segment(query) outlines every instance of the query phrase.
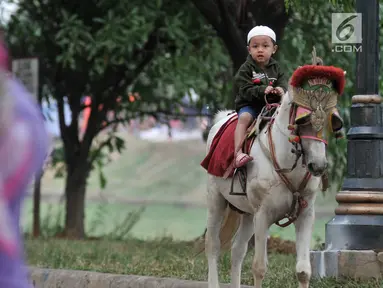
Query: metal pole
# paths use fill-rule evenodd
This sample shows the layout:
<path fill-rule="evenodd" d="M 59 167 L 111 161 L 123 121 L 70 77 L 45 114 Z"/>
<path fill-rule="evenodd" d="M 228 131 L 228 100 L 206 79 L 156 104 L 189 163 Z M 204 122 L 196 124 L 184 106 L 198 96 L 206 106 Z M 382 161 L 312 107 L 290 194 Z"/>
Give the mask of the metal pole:
<path fill-rule="evenodd" d="M 351 118 L 351 128 L 347 133 L 348 145 L 348 154 L 347 175 L 343 183 L 342 191 L 337 194 L 336 199 L 339 204 L 335 211 L 335 217 L 326 224 L 326 250 L 367 250 L 383 248 L 383 126 L 382 99 L 379 94 L 379 0 L 356 0 L 356 13 L 362 13 L 362 36 L 361 51 L 356 51 L 356 95 L 352 97 Z"/>

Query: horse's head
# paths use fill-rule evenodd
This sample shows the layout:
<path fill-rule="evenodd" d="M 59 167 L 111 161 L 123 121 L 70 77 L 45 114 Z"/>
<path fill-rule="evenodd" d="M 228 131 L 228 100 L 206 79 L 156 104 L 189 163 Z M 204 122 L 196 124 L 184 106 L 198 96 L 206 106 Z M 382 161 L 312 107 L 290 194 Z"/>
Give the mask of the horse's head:
<path fill-rule="evenodd" d="M 298 68 L 293 74 L 290 81 L 289 92 L 292 102 L 289 128 L 291 132 L 290 142 L 297 146 L 300 144 L 308 170 L 315 176 L 321 176 L 325 171 L 328 165 L 326 154 L 326 149 L 328 137 L 330 133 L 335 133 L 336 137 L 340 137 L 342 134 L 343 121 L 339 115 L 336 106 L 338 97 L 343 93 L 345 82 L 345 73 L 342 69 L 331 66 L 311 65 L 306 65 Z"/>

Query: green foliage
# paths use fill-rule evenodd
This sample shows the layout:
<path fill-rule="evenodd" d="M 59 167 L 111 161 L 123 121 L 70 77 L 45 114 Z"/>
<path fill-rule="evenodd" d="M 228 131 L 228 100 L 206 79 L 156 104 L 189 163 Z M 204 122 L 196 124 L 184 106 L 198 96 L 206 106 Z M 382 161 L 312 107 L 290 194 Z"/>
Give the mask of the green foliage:
<path fill-rule="evenodd" d="M 326 4 L 323 0 L 322 3 L 327 7 L 330 3 L 332 7 L 342 11 L 347 12 L 353 11 L 353 10 L 355 6 L 355 0 L 329 0 Z M 311 5 L 311 1 L 297 0 L 284 0 L 285 6 L 287 11 L 291 11 L 289 9 L 298 10 L 301 12 L 307 10 Z"/>
<path fill-rule="evenodd" d="M 132 1 L 124 2 L 111 0 L 105 1 L 65 2 L 36 0 L 38 1 L 19 1 L 19 10 L 11 19 L 7 28 L 7 38 L 14 57 L 36 57 L 40 58 L 42 92 L 46 98 L 52 97 L 62 102 L 67 97 L 73 116 L 72 123 L 61 127 L 65 154 L 82 152 L 86 155 L 71 155 L 65 158 L 67 165 L 74 165 L 68 159 L 80 159 L 90 162 L 92 168 L 101 168 L 105 162 L 105 154 L 124 149 L 122 139 L 118 139 L 110 133 L 104 144 L 94 145 L 92 140 L 103 128 L 104 121 L 125 122 L 132 117 L 158 112 L 171 114 L 186 94 L 191 95 L 192 89 L 201 96 L 194 104 L 199 107 L 217 97 L 219 89 L 224 89 L 226 81 L 219 76 L 228 70 L 229 62 L 219 39 L 191 3 L 173 3 L 169 1 Z M 82 109 L 81 99 L 85 95 L 90 95 L 95 108 L 102 107 L 98 116 L 90 118 L 86 137 L 80 140 L 76 132 Z M 127 101 L 129 92 L 139 92 L 140 100 L 133 103 Z M 106 119 L 107 111 L 114 111 L 118 118 Z M 100 172 L 100 181 L 103 187 L 106 181 Z M 115 104 L 118 97 L 122 100 L 120 105 Z"/>
<path fill-rule="evenodd" d="M 193 13 L 198 13 L 192 5 L 185 3 L 174 18 L 163 28 L 163 32 L 167 31 L 171 40 L 176 45 L 177 49 L 173 47 L 155 59 L 149 67 L 138 78 L 131 90 L 139 92 L 141 96 L 143 105 L 139 109 L 152 112 L 156 111 L 169 112 L 169 107 L 175 108 L 182 98 L 187 94 L 192 102 L 198 109 L 204 104 L 220 97 L 220 90 L 225 88 L 226 81 L 219 76 L 230 68 L 230 62 L 225 50 L 220 41 L 211 27 L 207 25 L 201 16 Z M 200 96 L 194 103 L 191 97 L 192 90 Z"/>

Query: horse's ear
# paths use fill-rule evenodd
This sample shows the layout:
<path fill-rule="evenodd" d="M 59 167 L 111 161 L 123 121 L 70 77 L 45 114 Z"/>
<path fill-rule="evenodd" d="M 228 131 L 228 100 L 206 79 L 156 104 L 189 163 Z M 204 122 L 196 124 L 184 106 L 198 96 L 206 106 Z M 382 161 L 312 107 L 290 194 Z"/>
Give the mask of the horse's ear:
<path fill-rule="evenodd" d="M 334 107 L 329 114 L 329 125 L 330 131 L 335 132 L 339 131 L 343 128 L 344 122 L 340 115 L 339 114 L 338 109 Z"/>
<path fill-rule="evenodd" d="M 322 66 L 324 65 L 323 59 L 321 57 L 317 56 L 316 50 L 315 46 L 313 46 L 312 55 L 312 65 L 319 66 L 317 65 Z"/>

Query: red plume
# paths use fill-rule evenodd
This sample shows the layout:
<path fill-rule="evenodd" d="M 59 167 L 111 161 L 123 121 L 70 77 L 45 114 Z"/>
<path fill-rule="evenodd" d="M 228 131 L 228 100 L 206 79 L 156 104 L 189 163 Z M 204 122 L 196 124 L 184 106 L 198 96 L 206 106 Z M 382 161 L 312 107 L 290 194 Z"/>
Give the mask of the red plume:
<path fill-rule="evenodd" d="M 302 83 L 308 79 L 313 78 L 326 78 L 334 82 L 335 82 L 335 88 L 340 96 L 343 93 L 345 85 L 345 79 L 344 70 L 333 66 L 309 65 L 305 65 L 296 69 L 293 74 L 291 79 L 290 84 L 295 87 L 301 87 Z"/>

